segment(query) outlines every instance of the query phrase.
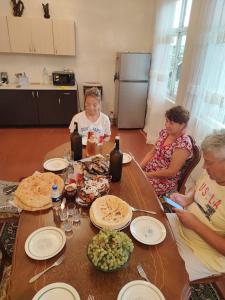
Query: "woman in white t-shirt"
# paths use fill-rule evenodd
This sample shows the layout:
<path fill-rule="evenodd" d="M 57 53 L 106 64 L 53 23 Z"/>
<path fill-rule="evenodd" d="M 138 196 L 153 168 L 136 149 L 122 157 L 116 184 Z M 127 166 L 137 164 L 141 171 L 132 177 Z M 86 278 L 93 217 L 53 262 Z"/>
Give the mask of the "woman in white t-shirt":
<path fill-rule="evenodd" d="M 94 87 L 87 90 L 85 94 L 84 105 L 85 110 L 75 115 L 72 119 L 69 128 L 71 134 L 74 130 L 74 122 L 78 122 L 78 130 L 82 137 L 87 137 L 89 131 L 94 131 L 96 136 L 99 138 L 102 137 L 106 140 L 109 140 L 111 133 L 110 122 L 109 117 L 105 114 L 101 112 L 101 96 L 100 91 Z"/>

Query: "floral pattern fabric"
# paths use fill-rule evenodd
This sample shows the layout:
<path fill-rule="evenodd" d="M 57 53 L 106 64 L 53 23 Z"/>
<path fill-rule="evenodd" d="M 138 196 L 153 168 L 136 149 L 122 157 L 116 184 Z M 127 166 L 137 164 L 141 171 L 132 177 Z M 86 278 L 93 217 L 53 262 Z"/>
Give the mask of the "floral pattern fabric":
<path fill-rule="evenodd" d="M 143 170 L 147 172 L 157 171 L 161 169 L 168 169 L 172 159 L 173 154 L 176 149 L 187 149 L 190 153 L 189 159 L 192 155 L 192 144 L 190 139 L 187 135 L 183 135 L 179 137 L 172 143 L 164 146 L 164 143 L 168 136 L 167 129 L 162 129 L 159 134 L 159 139 L 156 141 L 155 148 L 156 151 L 153 157 L 147 164 Z M 171 177 L 165 177 L 157 178 L 155 177 L 149 178 L 150 183 L 152 184 L 157 195 L 162 195 L 168 192 L 173 190 L 177 190 L 178 181 L 180 177 L 181 171 L 179 171 L 175 176 Z"/>

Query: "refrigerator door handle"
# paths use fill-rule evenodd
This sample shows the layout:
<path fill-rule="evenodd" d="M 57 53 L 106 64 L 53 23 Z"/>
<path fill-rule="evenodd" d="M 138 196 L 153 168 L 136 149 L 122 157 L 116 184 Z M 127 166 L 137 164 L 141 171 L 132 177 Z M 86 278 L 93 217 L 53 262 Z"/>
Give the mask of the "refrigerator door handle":
<path fill-rule="evenodd" d="M 114 82 L 117 80 L 119 80 L 119 72 L 116 72 L 114 75 Z"/>

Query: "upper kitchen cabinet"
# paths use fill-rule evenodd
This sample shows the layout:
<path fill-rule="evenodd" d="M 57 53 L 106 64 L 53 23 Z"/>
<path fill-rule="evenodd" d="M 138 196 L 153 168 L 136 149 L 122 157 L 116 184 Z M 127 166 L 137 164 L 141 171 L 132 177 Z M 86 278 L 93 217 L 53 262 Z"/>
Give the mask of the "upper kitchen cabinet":
<path fill-rule="evenodd" d="M 31 30 L 30 21 L 28 18 L 22 17 L 7 17 L 9 33 L 10 42 L 11 46 L 11 50 L 12 52 L 21 53 L 32 53 L 32 49 Z"/>
<path fill-rule="evenodd" d="M 5 16 L 0 16 L 0 35 L 1 39 L 0 44 L 0 52 L 11 52 L 11 49 L 10 44 L 8 31 L 7 20 Z"/>
<path fill-rule="evenodd" d="M 70 20 L 52 19 L 53 25 L 53 30 L 54 42 L 55 54 L 58 55 L 67 55 L 74 56 L 75 54 L 75 26 L 74 21 Z"/>
<path fill-rule="evenodd" d="M 51 20 L 47 19 L 35 18 L 30 18 L 8 17 L 9 35 L 11 44 L 12 52 L 20 53 L 47 54 L 54 54 L 53 40 L 52 29 L 52 24 Z"/>
<path fill-rule="evenodd" d="M 31 29 L 32 43 L 32 47 L 33 53 L 44 54 L 54 54 L 53 34 L 52 33 L 52 21 L 49 19 L 32 18 L 31 21 Z"/>

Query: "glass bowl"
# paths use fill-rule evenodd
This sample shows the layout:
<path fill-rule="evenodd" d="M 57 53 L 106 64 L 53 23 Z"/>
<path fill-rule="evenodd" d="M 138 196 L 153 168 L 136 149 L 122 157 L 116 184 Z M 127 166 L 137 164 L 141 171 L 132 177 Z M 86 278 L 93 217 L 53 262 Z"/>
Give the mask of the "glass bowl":
<path fill-rule="evenodd" d="M 89 260 L 94 267 L 95 268 L 100 271 L 102 271 L 108 273 L 109 273 L 121 270 L 122 269 L 127 267 L 129 263 L 130 258 L 130 254 L 128 257 L 127 261 L 122 265 L 118 266 L 118 267 L 106 270 L 98 266 L 95 266 L 93 262 L 87 253 L 87 256 Z"/>

